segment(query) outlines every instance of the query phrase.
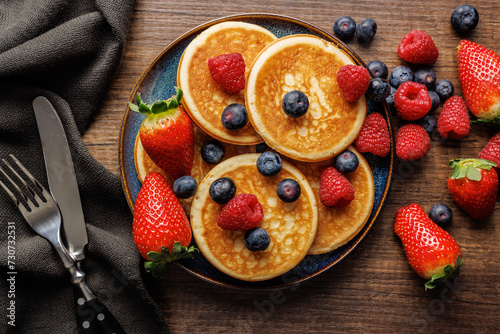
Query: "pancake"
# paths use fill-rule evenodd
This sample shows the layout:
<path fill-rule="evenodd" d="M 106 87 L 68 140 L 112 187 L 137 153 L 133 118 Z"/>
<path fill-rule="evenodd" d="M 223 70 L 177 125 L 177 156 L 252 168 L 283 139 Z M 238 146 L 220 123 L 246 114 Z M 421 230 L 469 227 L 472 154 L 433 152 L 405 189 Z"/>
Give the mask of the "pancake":
<path fill-rule="evenodd" d="M 246 106 L 252 125 L 269 146 L 286 156 L 302 161 L 319 161 L 328 159 L 341 152 L 354 141 L 362 127 L 367 111 L 367 104 L 364 96 L 354 103 L 349 102 L 344 99 L 336 80 L 336 73 L 341 66 L 354 63 L 347 55 L 334 44 L 312 35 L 290 35 L 282 38 L 268 45 L 258 56 L 250 70 L 245 91 Z M 283 95 L 292 90 L 300 90 L 307 95 L 310 103 L 307 113 L 299 118 L 292 118 L 285 114 L 281 106 Z"/>
<path fill-rule="evenodd" d="M 211 26 L 196 37 L 186 48 L 180 60 L 177 76 L 177 84 L 184 91 L 183 105 L 193 121 L 201 128 L 215 138 L 225 142 L 246 145 L 259 143 L 264 140 L 257 134 L 249 122 L 242 130 L 232 131 L 228 130 L 221 124 L 221 114 L 225 107 L 232 103 L 239 103 L 245 105 L 243 90 L 238 94 L 229 94 L 212 79 L 208 65 L 208 59 L 222 54 L 239 53 L 243 56 L 246 66 L 246 73 L 257 55 L 266 45 L 277 39 L 271 32 L 257 25 L 242 22 L 228 21 Z"/>
<path fill-rule="evenodd" d="M 194 153 L 193 166 L 191 171 L 191 175 L 199 184 L 203 178 L 214 166 L 204 161 L 201 156 L 201 147 L 205 142 L 214 139 L 195 125 L 194 128 Z M 143 182 L 147 174 L 153 172 L 157 172 L 163 175 L 167 180 L 171 187 L 172 187 L 174 180 L 163 170 L 154 163 L 144 150 L 140 140 L 139 135 L 137 135 L 135 143 L 134 156 L 136 171 L 140 182 Z M 256 153 L 256 146 L 244 146 L 221 143 L 224 149 L 225 153 L 222 161 L 226 160 L 237 155 L 247 153 Z M 189 213 L 193 197 L 186 199 L 179 199 L 187 214 Z"/>
<path fill-rule="evenodd" d="M 342 246 L 355 237 L 369 219 L 373 207 L 374 199 L 374 179 L 369 165 L 365 158 L 351 145 L 348 149 L 357 155 L 360 163 L 358 168 L 354 172 L 346 174 L 346 177 L 353 186 L 355 190 L 355 197 L 345 208 L 330 208 L 323 205 L 319 199 L 319 185 L 321 172 L 327 167 L 333 164 L 333 160 L 312 163 L 294 162 L 294 165 L 305 175 L 314 191 L 318 205 L 318 214 L 319 216 L 318 227 L 315 239 L 309 251 L 309 254 L 319 254 L 328 252 Z"/>
<path fill-rule="evenodd" d="M 284 160 L 283 167 L 278 175 L 271 177 L 262 176 L 257 170 L 256 163 L 259 154 L 244 154 L 229 159 L 213 168 L 204 178 L 194 199 L 191 208 L 191 223 L 194 237 L 201 252 L 210 263 L 223 272 L 238 279 L 249 281 L 259 281 L 269 279 L 281 275 L 294 267 L 304 258 L 313 242 L 317 227 L 318 216 L 315 196 L 308 182 L 299 170 Z M 243 193 L 250 193 L 256 195 L 264 211 L 264 217 L 260 226 L 268 231 L 272 241 L 266 250 L 254 252 L 249 251 L 244 245 L 244 231 L 230 231 L 224 230 L 217 225 L 217 218 L 223 206 L 216 203 L 209 197 L 209 189 L 211 184 L 220 177 L 229 177 L 233 179 L 237 187 L 236 195 Z M 292 178 L 298 181 L 301 187 L 301 194 L 298 200 L 293 203 L 283 203 L 276 194 L 276 188 L 279 182 L 285 178 Z"/>

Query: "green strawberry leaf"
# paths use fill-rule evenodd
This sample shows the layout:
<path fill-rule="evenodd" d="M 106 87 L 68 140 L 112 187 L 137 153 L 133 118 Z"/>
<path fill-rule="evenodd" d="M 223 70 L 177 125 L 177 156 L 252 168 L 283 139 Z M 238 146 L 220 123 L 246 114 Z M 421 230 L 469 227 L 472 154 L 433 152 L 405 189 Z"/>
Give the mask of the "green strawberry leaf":
<path fill-rule="evenodd" d="M 481 174 L 479 170 L 475 167 L 471 166 L 467 166 L 466 171 L 466 177 L 471 180 L 476 181 L 480 181 L 481 179 Z"/>
<path fill-rule="evenodd" d="M 181 259 L 189 259 L 194 257 L 194 252 L 199 250 L 193 246 L 188 247 L 184 246 L 181 246 L 180 242 L 175 242 L 172 248 L 172 252 L 170 253 L 169 249 L 163 246 L 161 248 L 160 252 L 149 251 L 147 255 L 150 260 L 145 262 L 144 265 L 146 272 L 151 273 L 153 277 L 162 277 L 166 268 L 166 264 Z"/>
<path fill-rule="evenodd" d="M 499 128 L 500 128 L 500 117 L 496 117 L 492 120 L 481 119 L 479 118 L 475 120 L 471 120 L 470 124 L 484 124 Z"/>
<path fill-rule="evenodd" d="M 137 94 L 136 99 L 136 105 L 129 101 L 129 106 L 132 111 L 139 112 L 147 115 L 150 114 L 158 114 L 172 110 L 176 109 L 180 106 L 183 95 L 182 90 L 175 86 L 176 95 L 169 99 L 165 100 L 158 100 L 151 104 L 143 102 L 140 96 L 140 93 Z"/>
<path fill-rule="evenodd" d="M 453 159 L 448 162 L 448 166 L 453 168 L 449 178 L 458 179 L 466 177 L 471 180 L 476 181 L 481 181 L 481 169 L 489 170 L 493 167 L 497 167 L 497 164 L 491 161 L 483 159 L 470 158 L 468 159 Z"/>
<path fill-rule="evenodd" d="M 433 289 L 435 288 L 447 280 L 456 277 L 460 274 L 460 267 L 464 264 L 460 254 L 457 257 L 454 268 L 451 264 L 446 265 L 443 270 L 443 273 L 433 275 L 429 281 L 425 283 L 425 290 Z"/>

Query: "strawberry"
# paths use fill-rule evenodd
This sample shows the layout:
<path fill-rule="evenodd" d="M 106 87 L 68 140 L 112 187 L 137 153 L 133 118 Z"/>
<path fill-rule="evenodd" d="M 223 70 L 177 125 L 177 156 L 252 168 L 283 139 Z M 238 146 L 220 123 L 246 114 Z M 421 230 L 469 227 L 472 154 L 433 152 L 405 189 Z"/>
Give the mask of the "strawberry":
<path fill-rule="evenodd" d="M 223 54 L 216 57 L 213 57 L 208 60 L 208 64 L 211 75 L 215 82 L 230 94 L 236 94 L 245 88 L 245 64 L 243 56 L 239 53 L 232 53 L 230 54 Z"/>
<path fill-rule="evenodd" d="M 485 147 L 481 150 L 479 154 L 479 158 L 491 161 L 497 164 L 497 167 L 500 166 L 500 132 L 497 132 L 488 142 Z"/>
<path fill-rule="evenodd" d="M 470 123 L 466 105 L 464 101 L 460 96 L 454 95 L 447 99 L 443 106 L 442 110 L 437 122 L 437 130 L 442 138 L 460 139 L 468 135 L 470 128 Z"/>
<path fill-rule="evenodd" d="M 463 263 L 460 248 L 451 235 L 432 221 L 418 204 L 414 203 L 406 207 L 402 207 L 397 211 L 394 228 L 396 234 L 400 239 L 403 245 L 407 259 L 413 270 L 421 277 L 428 280 L 425 285 L 425 290 L 434 288 L 449 278 L 455 277 L 459 275 L 459 269 Z"/>
<path fill-rule="evenodd" d="M 320 180 L 319 196 L 322 203 L 328 207 L 339 208 L 347 206 L 355 197 L 355 190 L 345 176 L 339 172 L 333 167 L 328 167 L 321 173 Z"/>
<path fill-rule="evenodd" d="M 234 231 L 248 230 L 259 226 L 260 223 L 263 218 L 263 209 L 256 196 L 252 194 L 241 194 L 232 198 L 222 209 L 218 217 L 218 226 L 226 230 L 236 230 Z"/>
<path fill-rule="evenodd" d="M 380 113 L 374 112 L 366 117 L 364 124 L 354 144 L 361 153 L 369 152 L 378 156 L 383 157 L 387 156 L 390 151 L 391 141 L 386 120 L 384 118 Z"/>
<path fill-rule="evenodd" d="M 457 57 L 458 63 L 459 79 L 464 99 L 470 111 L 478 118 L 492 121 L 496 118 L 500 118 L 500 57 L 492 51 L 476 43 L 467 40 L 463 40 L 459 43 Z"/>
<path fill-rule="evenodd" d="M 145 151 L 153 161 L 157 165 L 168 173 L 174 180 L 182 176 L 190 175 L 194 157 L 194 134 L 193 123 L 180 103 L 182 96 L 182 91 L 176 87 L 176 94 L 173 98 L 161 101 L 157 101 L 150 105 L 142 101 L 139 92 L 136 98 L 137 105 L 129 103 L 131 110 L 143 113 L 146 116 L 141 125 L 139 132 L 140 139 Z"/>
<path fill-rule="evenodd" d="M 465 211 L 473 218 L 477 220 L 483 219 L 491 216 L 494 211 L 499 184 L 497 172 L 491 167 L 497 167 L 496 163 L 487 160 L 470 158 L 472 159 L 460 159 L 450 160 L 448 164 L 453 169 L 448 180 L 448 188 L 456 204 Z"/>
<path fill-rule="evenodd" d="M 370 81 L 370 75 L 368 71 L 365 67 L 361 66 L 354 65 L 348 64 L 340 67 L 337 73 L 337 82 L 344 97 L 348 102 L 355 102 L 365 94 L 368 88 Z"/>
<path fill-rule="evenodd" d="M 404 36 L 398 47 L 398 53 L 401 58 L 409 63 L 418 64 L 424 64 L 431 65 L 435 63 L 439 55 L 439 52 L 432 38 L 425 32 L 418 30 L 413 30 Z"/>
<path fill-rule="evenodd" d="M 194 247 L 188 247 L 191 242 L 192 236 L 190 225 L 187 217 L 179 201 L 174 194 L 166 180 L 161 174 L 154 172 L 147 175 L 139 192 L 135 203 L 133 219 L 133 236 L 136 247 L 143 258 L 150 261 L 145 262 L 146 271 L 151 272 L 155 277 L 162 276 L 166 263 L 182 258 L 189 258 L 193 257 Z"/>
<path fill-rule="evenodd" d="M 411 123 L 401 126 L 396 135 L 396 152 L 397 156 L 406 161 L 411 161 L 423 158 L 429 151 L 431 147 L 430 137 L 426 130 L 420 125 Z"/>

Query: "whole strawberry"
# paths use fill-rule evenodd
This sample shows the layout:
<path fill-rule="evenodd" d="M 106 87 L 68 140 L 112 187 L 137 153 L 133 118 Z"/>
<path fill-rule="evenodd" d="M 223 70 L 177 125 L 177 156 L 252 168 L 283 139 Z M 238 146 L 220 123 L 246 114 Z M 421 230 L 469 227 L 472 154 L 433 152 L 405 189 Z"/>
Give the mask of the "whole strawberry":
<path fill-rule="evenodd" d="M 495 163 L 487 160 L 470 158 L 472 159 L 462 159 L 450 160 L 448 164 L 453 169 L 448 180 L 448 188 L 456 204 L 470 215 L 473 219 L 480 220 L 491 216 L 494 210 L 497 196 L 499 182 L 497 172 L 491 167 L 497 167 Z"/>
<path fill-rule="evenodd" d="M 437 124 L 437 130 L 442 138 L 456 139 L 460 139 L 468 135 L 470 128 L 470 122 L 467 108 L 464 101 L 460 96 L 454 95 L 446 100 L 438 119 Z"/>
<path fill-rule="evenodd" d="M 319 195 L 321 201 L 326 207 L 339 208 L 347 206 L 355 197 L 355 190 L 345 176 L 339 172 L 333 167 L 327 167 L 321 174 L 320 180 Z"/>
<path fill-rule="evenodd" d="M 143 113 L 146 116 L 141 125 L 139 132 L 140 139 L 145 151 L 156 165 L 167 172 L 174 180 L 182 176 L 190 175 L 194 157 L 194 131 L 192 122 L 180 103 L 182 96 L 182 91 L 176 87 L 176 96 L 170 99 L 161 101 L 157 101 L 150 105 L 142 101 L 139 92 L 136 98 L 137 105 L 129 103 L 131 110 Z"/>
<path fill-rule="evenodd" d="M 368 88 L 370 81 L 370 75 L 368 71 L 365 67 L 361 66 L 353 65 L 351 64 L 340 67 L 337 73 L 337 82 L 344 97 L 348 102 L 354 102 L 361 98 L 366 92 Z"/>
<path fill-rule="evenodd" d="M 386 120 L 384 118 L 380 113 L 374 112 L 366 117 L 364 124 L 354 144 L 361 153 L 369 152 L 378 156 L 383 157 L 387 156 L 390 151 L 391 145 L 391 141 Z"/>
<path fill-rule="evenodd" d="M 404 36 L 398 47 L 398 53 L 401 58 L 409 63 L 418 64 L 424 64 L 431 65 L 435 63 L 439 55 L 439 52 L 432 38 L 425 32 L 418 30 L 413 30 Z"/>
<path fill-rule="evenodd" d="M 394 95 L 394 102 L 398 115 L 403 119 L 411 121 L 424 117 L 430 110 L 432 106 L 432 102 L 425 85 L 410 81 L 404 81 L 397 89 Z"/>
<path fill-rule="evenodd" d="M 497 167 L 500 166 L 500 132 L 497 132 L 488 142 L 485 147 L 481 150 L 479 154 L 479 158 L 491 161 L 497 164 Z"/>
<path fill-rule="evenodd" d="M 261 221 L 263 218 L 263 209 L 256 196 L 252 194 L 241 194 L 232 198 L 222 209 L 218 217 L 218 226 L 226 230 L 233 230 L 237 231 L 248 230 L 259 226 Z"/>
<path fill-rule="evenodd" d="M 208 64 L 211 75 L 215 82 L 230 94 L 236 94 L 245 88 L 245 62 L 243 56 L 239 53 L 232 53 L 230 54 L 223 54 L 216 57 L 213 57 L 208 60 Z"/>
<path fill-rule="evenodd" d="M 459 43 L 457 57 L 458 63 L 459 79 L 464 99 L 469 109 L 478 119 L 493 120 L 500 117 L 500 57 L 494 52 L 476 43 L 467 40 L 463 40 Z"/>
<path fill-rule="evenodd" d="M 425 285 L 425 290 L 434 288 L 449 278 L 453 278 L 459 275 L 459 269 L 463 263 L 460 248 L 451 235 L 432 221 L 418 204 L 414 203 L 406 207 L 402 207 L 397 211 L 394 228 L 396 234 L 400 239 L 403 245 L 407 259 L 413 270 L 421 277 L 428 280 Z"/>
<path fill-rule="evenodd" d="M 429 151 L 431 147 L 431 144 L 429 135 L 423 126 L 411 123 L 402 126 L 398 131 L 396 135 L 396 155 L 406 161 L 411 161 L 423 158 Z"/>
<path fill-rule="evenodd" d="M 191 228 L 187 217 L 179 201 L 173 193 L 164 177 L 158 173 L 154 172 L 147 175 L 136 199 L 134 210 L 132 231 L 135 244 L 139 252 L 144 259 L 148 260 L 145 264 L 146 270 L 156 276 L 161 276 L 165 267 L 165 263 L 173 261 L 181 258 L 191 258 L 195 249 L 192 247 L 187 248 L 191 242 L 192 237 Z"/>

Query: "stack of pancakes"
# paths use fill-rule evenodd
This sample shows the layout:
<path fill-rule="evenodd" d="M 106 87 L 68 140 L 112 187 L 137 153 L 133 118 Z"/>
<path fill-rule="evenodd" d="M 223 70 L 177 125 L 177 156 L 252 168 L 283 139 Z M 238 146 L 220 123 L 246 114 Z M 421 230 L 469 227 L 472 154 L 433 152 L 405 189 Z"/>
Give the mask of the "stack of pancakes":
<path fill-rule="evenodd" d="M 294 267 L 308 254 L 320 254 L 334 250 L 348 242 L 363 228 L 371 213 L 374 200 L 374 181 L 368 162 L 351 145 L 357 136 L 366 117 L 367 105 L 364 97 L 354 103 L 346 102 L 336 82 L 336 72 L 341 66 L 355 63 L 334 44 L 312 35 L 294 35 L 278 38 L 269 31 L 257 25 L 234 21 L 215 24 L 198 35 L 185 49 L 178 66 L 177 83 L 184 93 L 183 105 L 195 124 L 195 153 L 192 175 L 198 182 L 199 187 L 195 197 L 180 201 L 190 215 L 193 235 L 201 252 L 216 268 L 233 277 L 248 281 L 261 281 L 281 275 Z M 208 189 L 213 181 L 222 176 L 232 177 L 237 187 L 237 193 L 251 193 L 257 196 L 263 208 L 264 218 L 260 225 L 270 233 L 271 243 L 266 251 L 251 252 L 244 247 L 242 232 L 222 230 L 217 224 L 217 218 L 222 207 L 210 198 Z M 323 169 L 331 165 L 335 156 L 348 148 L 357 155 L 361 163 L 356 171 L 346 176 L 355 189 L 355 198 L 347 207 L 339 209 L 328 208 L 320 202 L 318 193 L 320 176 Z M 246 88 L 238 94 L 229 94 L 213 81 L 208 68 L 208 58 L 235 52 L 242 53 L 246 64 Z M 264 177 L 256 169 L 256 144 L 264 142 L 283 157 L 283 168 L 277 176 Z M 242 130 L 230 131 L 221 126 L 221 114 L 224 108 L 233 102 L 246 105 L 250 121 Z M 281 108 L 283 95 L 292 90 L 300 90 L 308 96 L 310 107 L 305 116 L 297 119 L 288 117 Z M 283 178 L 293 178 L 299 182 L 303 193 L 295 203 L 284 203 L 277 197 L 276 187 Z M 171 182 L 171 178 L 150 160 L 137 138 L 135 150 L 136 169 L 141 183 L 148 172 L 159 171 Z M 201 145 L 210 139 L 219 139 L 225 150 L 224 158 L 218 165 L 210 165 L 201 158 Z"/>

